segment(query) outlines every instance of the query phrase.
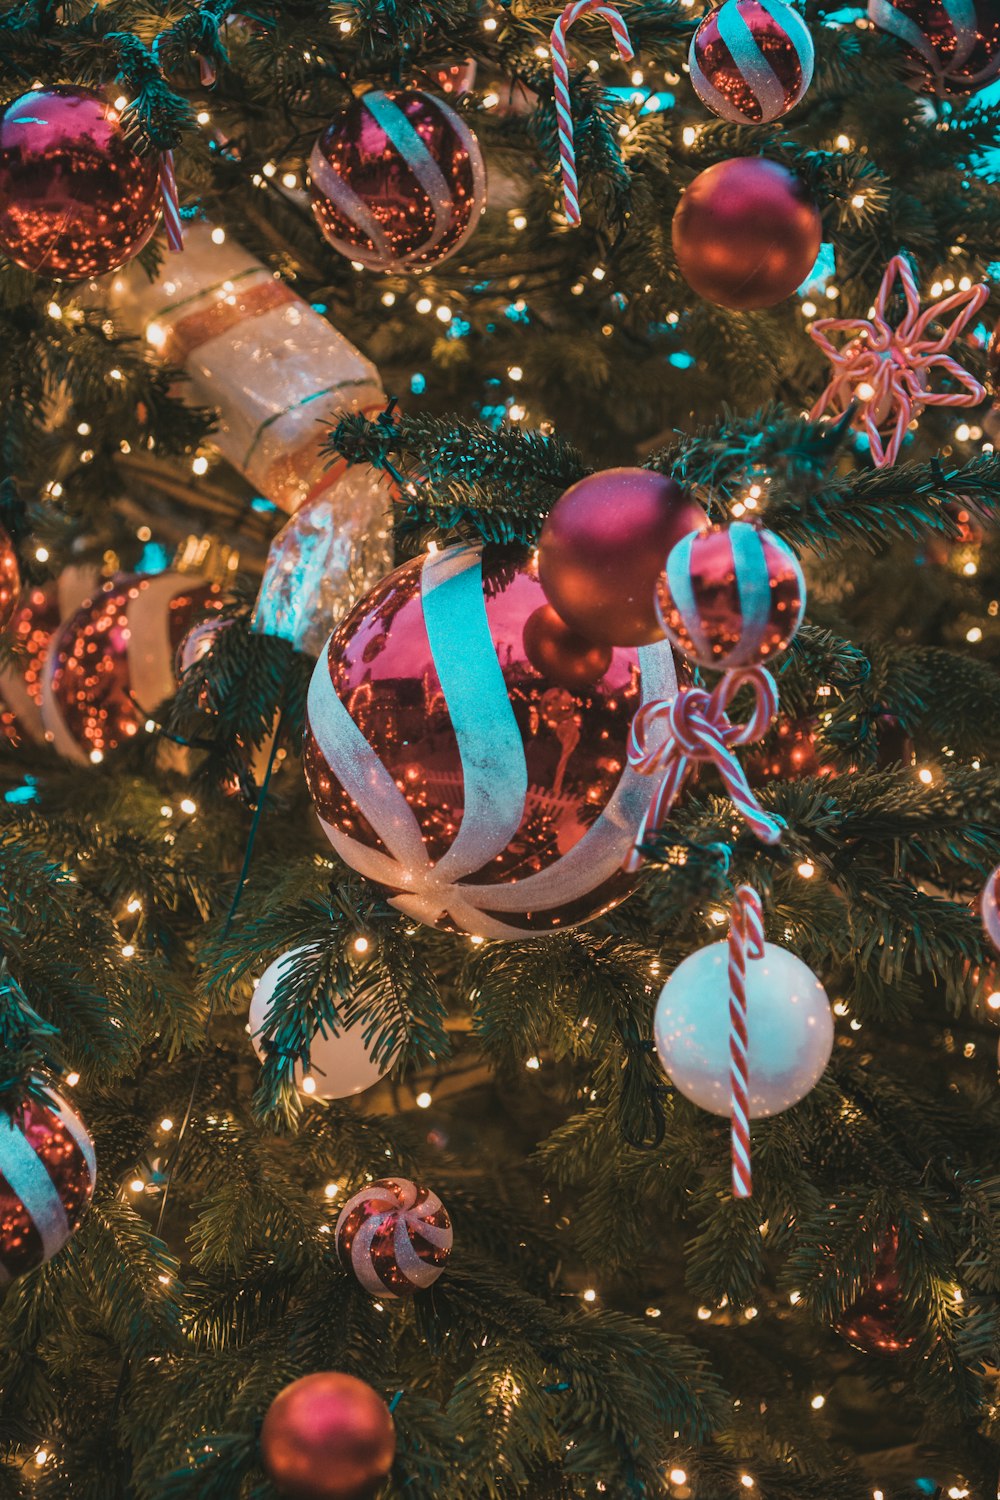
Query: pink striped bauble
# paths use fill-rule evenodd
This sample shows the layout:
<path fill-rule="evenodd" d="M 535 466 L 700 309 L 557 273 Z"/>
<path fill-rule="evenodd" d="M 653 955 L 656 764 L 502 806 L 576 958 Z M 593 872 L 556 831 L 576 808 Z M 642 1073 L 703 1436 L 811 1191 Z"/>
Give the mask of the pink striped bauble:
<path fill-rule="evenodd" d="M 49 1090 L 45 1102 L 31 1096 L 11 1114 L 0 1110 L 0 1286 L 51 1259 L 73 1235 L 93 1194 L 96 1177 L 96 1163 L 93 1144 L 81 1120 L 63 1098 Z"/>
<path fill-rule="evenodd" d="M 548 676 L 545 658 L 532 649 L 532 619 L 546 602 L 533 561 L 514 562 L 500 554 L 485 557 L 479 547 L 455 546 L 413 560 L 391 574 L 356 607 L 331 638 L 314 671 L 308 696 L 304 755 L 306 778 L 326 835 L 343 862 L 389 889 L 392 904 L 415 920 L 484 937 L 508 938 L 572 927 L 610 909 L 629 892 L 636 877 L 622 871 L 649 801 L 648 781 L 626 763 L 631 717 L 645 700 L 673 700 L 677 690 L 673 653 L 667 642 L 611 650 L 591 679 L 572 686 L 564 675 Z"/>
<path fill-rule="evenodd" d="M 875 27 L 898 40 L 907 63 L 913 87 L 944 97 L 973 95 L 1000 77 L 1000 7 L 995 0 L 868 0 L 868 15 Z"/>
<path fill-rule="evenodd" d="M 373 270 L 384 272 L 418 271 L 439 263 L 460 248 L 471 234 L 486 204 L 486 173 L 481 151 L 474 133 L 454 109 L 432 95 L 418 90 L 370 90 L 355 100 L 333 120 L 314 145 L 309 162 L 309 186 L 313 212 L 324 238 L 339 252 Z"/>
<path fill-rule="evenodd" d="M 981 900 L 981 911 L 985 930 L 994 947 L 1000 952 L 1000 866 L 988 878 L 983 890 Z"/>
<path fill-rule="evenodd" d="M 672 549 L 657 585 L 657 610 L 665 634 L 685 656 L 701 665 L 721 670 L 763 664 L 787 646 L 803 621 L 806 593 L 801 567 L 793 551 L 777 535 L 749 523 L 735 522 L 688 536 Z"/>
<path fill-rule="evenodd" d="M 431 1286 L 441 1274 L 452 1250 L 453 1238 L 450 1216 L 438 1196 L 427 1188 L 401 1176 L 375 1180 L 346 1201 L 335 1226 L 335 1241 L 342 1262 L 351 1269 L 364 1289 L 376 1297 L 400 1297 Z"/>
<path fill-rule="evenodd" d="M 767 123 L 782 117 L 802 99 L 812 79 L 815 56 L 811 34 L 798 12 L 781 0 L 727 0 L 704 18 L 693 38 L 688 58 L 692 85 L 705 106 L 723 119 L 739 123 Z"/>

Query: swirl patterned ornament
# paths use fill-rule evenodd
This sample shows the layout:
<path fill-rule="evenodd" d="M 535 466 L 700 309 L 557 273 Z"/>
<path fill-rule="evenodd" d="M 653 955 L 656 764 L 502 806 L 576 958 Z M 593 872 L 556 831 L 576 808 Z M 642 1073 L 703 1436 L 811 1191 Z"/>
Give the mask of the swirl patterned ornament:
<path fill-rule="evenodd" d="M 1000 9 L 994 0 L 868 0 L 868 16 L 875 27 L 900 41 L 914 88 L 929 91 L 941 97 L 971 95 L 984 88 L 1000 76 Z"/>
<path fill-rule="evenodd" d="M 630 723 L 641 702 L 675 698 L 678 679 L 668 643 L 613 650 L 607 669 L 597 681 L 573 691 L 546 676 L 528 656 L 524 628 L 545 601 L 534 565 L 484 559 L 480 548 L 457 546 L 409 562 L 386 578 L 341 624 L 318 662 L 309 688 L 304 756 L 307 781 L 326 833 L 339 856 L 356 871 L 392 890 L 391 904 L 418 921 L 495 939 L 571 927 L 608 910 L 627 895 L 635 880 L 619 868 L 632 846 L 648 802 L 648 783 L 625 763 Z"/>
<path fill-rule="evenodd" d="M 477 137 L 451 107 L 424 91 L 371 90 L 358 98 L 333 120 L 313 147 L 309 163 L 310 193 L 314 216 L 325 239 L 340 253 L 374 270 L 384 272 L 419 271 L 440 262 L 457 251 L 471 235 L 486 203 L 486 172 Z"/>
<path fill-rule="evenodd" d="M 375 1180 L 348 1200 L 336 1221 L 335 1240 L 340 1258 L 354 1273 L 362 1287 L 374 1296 L 404 1297 L 433 1284 L 441 1274 L 452 1250 L 453 1238 L 450 1216 L 434 1192 L 403 1177 Z"/>
<path fill-rule="evenodd" d="M 70 1240 L 92 1195 L 96 1178 L 96 1164 L 93 1143 L 79 1118 L 62 1097 L 50 1092 L 48 1104 L 31 1097 L 12 1115 L 0 1111 L 0 1286 L 51 1259 Z"/>
<path fill-rule="evenodd" d="M 688 61 L 693 88 L 707 108 L 722 118 L 737 123 L 769 123 L 786 114 L 802 99 L 812 79 L 815 57 L 811 34 L 799 14 L 781 0 L 728 0 L 704 18 L 692 40 Z"/>

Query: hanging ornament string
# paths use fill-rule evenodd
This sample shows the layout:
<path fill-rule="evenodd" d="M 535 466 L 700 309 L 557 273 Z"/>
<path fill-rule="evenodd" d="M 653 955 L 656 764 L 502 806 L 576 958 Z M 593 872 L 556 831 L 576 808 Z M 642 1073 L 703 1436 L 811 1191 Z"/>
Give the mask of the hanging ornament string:
<path fill-rule="evenodd" d="M 750 1139 L 747 997 L 746 986 L 746 965 L 748 959 L 761 959 L 764 955 L 763 913 L 759 895 L 753 888 L 745 885 L 738 887 L 731 907 L 728 943 L 728 965 L 730 1033 L 730 1090 L 732 1194 L 737 1200 L 752 1197 Z"/>
<path fill-rule="evenodd" d="M 712 692 L 690 686 L 671 701 L 655 701 L 640 707 L 632 722 L 628 750 L 629 764 L 642 775 L 660 777 L 624 868 L 632 873 L 641 865 L 641 845 L 661 827 L 673 806 L 692 761 L 714 763 L 735 806 L 760 840 L 768 845 L 778 843 L 785 825 L 782 819 L 765 811 L 750 787 L 733 748 L 762 738 L 776 715 L 778 703 L 777 687 L 770 673 L 759 665 L 726 672 Z M 734 723 L 727 714 L 729 703 L 744 684 L 752 687 L 756 699 L 750 719 L 744 724 Z"/>
<path fill-rule="evenodd" d="M 625 22 L 617 10 L 599 0 L 574 0 L 564 10 L 553 27 L 550 40 L 562 179 L 567 220 L 572 227 L 580 224 L 579 189 L 576 165 L 566 32 L 577 19 L 588 14 L 597 14 L 609 23 L 622 61 L 630 61 L 635 54 Z"/>

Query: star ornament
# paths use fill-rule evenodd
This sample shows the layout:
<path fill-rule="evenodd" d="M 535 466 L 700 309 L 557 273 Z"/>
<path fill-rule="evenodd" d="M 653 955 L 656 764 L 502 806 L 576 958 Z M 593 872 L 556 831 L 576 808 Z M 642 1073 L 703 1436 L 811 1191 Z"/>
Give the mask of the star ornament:
<path fill-rule="evenodd" d="M 921 311 L 917 284 L 908 260 L 896 255 L 888 265 L 870 319 L 823 319 L 813 322 L 807 331 L 833 365 L 833 377 L 809 415 L 814 419 L 825 413 L 844 414 L 855 401 L 854 426 L 868 435 L 875 467 L 890 467 L 897 459 L 909 425 L 929 406 L 976 406 L 986 398 L 984 388 L 946 352 L 988 300 L 989 289 L 984 283 L 954 293 Z M 886 310 L 899 283 L 905 300 L 905 314 L 895 327 L 887 321 Z M 931 390 L 934 373 L 950 377 L 950 389 Z M 830 334 L 844 335 L 847 341 L 835 345 Z M 928 334 L 932 324 L 942 329 L 936 337 Z"/>

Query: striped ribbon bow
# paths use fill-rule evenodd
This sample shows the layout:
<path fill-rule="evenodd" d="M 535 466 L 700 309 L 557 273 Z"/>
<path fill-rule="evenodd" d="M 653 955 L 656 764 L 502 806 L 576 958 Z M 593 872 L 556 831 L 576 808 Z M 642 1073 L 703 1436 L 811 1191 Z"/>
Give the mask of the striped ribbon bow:
<path fill-rule="evenodd" d="M 579 188 L 576 166 L 573 123 L 569 84 L 569 71 L 566 32 L 577 19 L 588 14 L 598 14 L 610 25 L 619 55 L 623 61 L 631 60 L 635 54 L 626 24 L 617 10 L 599 0 L 571 0 L 553 26 L 550 40 L 559 147 L 565 205 L 568 222 L 573 226 L 580 225 Z"/>
<path fill-rule="evenodd" d="M 777 688 L 770 673 L 759 665 L 726 672 L 712 692 L 689 686 L 670 702 L 654 701 L 640 707 L 632 721 L 628 749 L 629 764 L 641 774 L 660 777 L 624 868 L 632 873 L 641 865 L 640 846 L 661 826 L 675 802 L 692 761 L 714 762 L 736 807 L 763 843 L 777 844 L 785 825 L 782 819 L 762 809 L 732 748 L 762 738 L 776 715 L 778 702 Z M 744 684 L 754 688 L 755 708 L 746 724 L 733 723 L 727 712 L 730 701 Z"/>
<path fill-rule="evenodd" d="M 759 895 L 751 886 L 739 886 L 731 906 L 728 942 L 728 963 L 730 1031 L 730 1089 L 732 1192 L 734 1198 L 752 1197 L 750 1138 L 748 1040 L 746 966 L 748 959 L 761 959 L 764 955 L 764 935 L 762 907 Z"/>

